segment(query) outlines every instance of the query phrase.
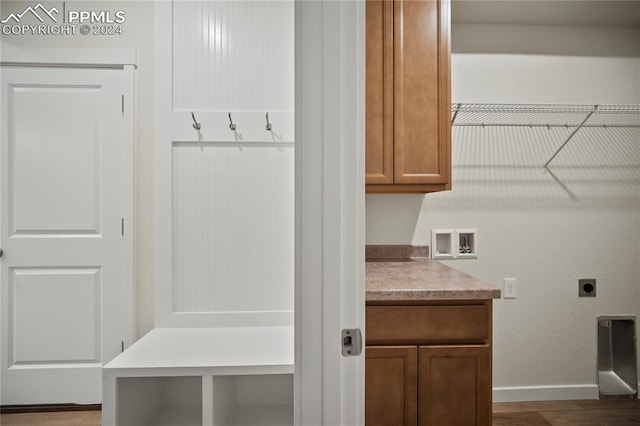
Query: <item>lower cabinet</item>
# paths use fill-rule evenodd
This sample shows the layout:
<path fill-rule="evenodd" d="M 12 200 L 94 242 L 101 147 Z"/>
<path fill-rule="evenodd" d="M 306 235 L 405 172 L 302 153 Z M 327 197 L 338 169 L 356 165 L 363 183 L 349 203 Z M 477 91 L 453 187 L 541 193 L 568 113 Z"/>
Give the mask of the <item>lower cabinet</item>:
<path fill-rule="evenodd" d="M 480 346 L 420 347 L 418 358 L 418 387 L 419 391 L 418 412 L 418 424 L 424 426 L 436 426 L 491 425 L 492 418 L 491 411 L 491 356 L 490 347 L 486 346 Z"/>
<path fill-rule="evenodd" d="M 381 334 L 371 329 L 374 342 L 367 341 L 366 352 L 365 393 L 365 420 L 367 426 L 394 426 L 398 425 L 415 426 L 492 426 L 492 379 L 491 375 L 492 367 L 490 335 L 490 323 L 491 302 L 482 305 L 487 311 L 486 332 L 487 337 L 476 342 L 452 343 L 428 343 L 433 333 L 422 336 L 410 335 L 405 345 L 380 343 Z M 369 318 L 374 328 L 377 323 L 373 317 L 381 315 L 379 309 L 368 311 L 367 335 L 369 333 Z M 438 309 L 448 309 L 439 305 Z M 473 305 L 464 308 L 474 309 Z M 403 307 L 395 307 L 401 311 Z"/>
<path fill-rule="evenodd" d="M 405 426 L 417 424 L 417 386 L 418 352 L 415 346 L 396 347 L 366 347 L 365 380 L 366 425 L 392 425 Z"/>

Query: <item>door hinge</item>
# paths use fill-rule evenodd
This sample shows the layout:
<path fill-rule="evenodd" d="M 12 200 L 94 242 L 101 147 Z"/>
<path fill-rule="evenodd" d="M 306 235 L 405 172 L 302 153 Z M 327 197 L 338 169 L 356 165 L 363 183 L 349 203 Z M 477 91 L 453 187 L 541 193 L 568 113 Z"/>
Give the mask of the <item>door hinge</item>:
<path fill-rule="evenodd" d="M 121 221 L 121 235 L 124 236 L 125 234 L 125 229 L 124 218 L 122 218 Z"/>
<path fill-rule="evenodd" d="M 125 110 L 125 97 L 123 94 L 121 97 L 121 105 L 122 115 L 124 118 Z"/>
<path fill-rule="evenodd" d="M 356 328 L 357 329 L 343 329 L 341 334 L 342 340 L 342 356 L 346 357 L 353 356 L 357 356 L 361 354 L 362 350 L 362 334 L 360 329 Z"/>

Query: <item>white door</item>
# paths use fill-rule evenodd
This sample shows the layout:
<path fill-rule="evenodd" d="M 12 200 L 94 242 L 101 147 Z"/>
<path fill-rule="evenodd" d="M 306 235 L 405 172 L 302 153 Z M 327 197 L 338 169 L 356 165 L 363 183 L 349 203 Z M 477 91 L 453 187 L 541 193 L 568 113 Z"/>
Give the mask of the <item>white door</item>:
<path fill-rule="evenodd" d="M 1 261 L 1 405 L 63 403 L 101 403 L 101 366 L 121 351 L 123 339 L 123 306 L 124 270 L 131 261 L 123 258 L 128 236 L 123 238 L 124 198 L 124 151 L 131 142 L 125 135 L 130 117 L 125 117 L 123 96 L 126 85 L 122 69 L 65 68 L 2 66 L 1 239 L 3 254 Z"/>

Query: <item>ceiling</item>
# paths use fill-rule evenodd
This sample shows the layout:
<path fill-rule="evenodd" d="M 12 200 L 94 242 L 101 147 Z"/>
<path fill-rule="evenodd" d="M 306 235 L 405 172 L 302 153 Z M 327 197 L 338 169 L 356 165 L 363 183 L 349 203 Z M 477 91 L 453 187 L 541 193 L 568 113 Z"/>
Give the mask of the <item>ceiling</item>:
<path fill-rule="evenodd" d="M 457 24 L 504 24 L 527 25 L 593 26 L 640 27 L 640 0 L 498 0 L 452 0 L 452 23 Z"/>

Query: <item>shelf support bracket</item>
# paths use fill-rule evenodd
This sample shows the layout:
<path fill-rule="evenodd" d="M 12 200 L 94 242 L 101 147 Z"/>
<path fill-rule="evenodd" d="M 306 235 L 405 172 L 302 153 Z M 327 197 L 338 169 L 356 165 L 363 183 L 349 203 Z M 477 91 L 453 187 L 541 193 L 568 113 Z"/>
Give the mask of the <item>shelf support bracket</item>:
<path fill-rule="evenodd" d="M 567 194 L 571 199 L 576 200 L 577 198 L 575 194 L 554 174 L 551 170 L 545 167 L 544 169 L 544 173 L 549 174 L 560 186 Z"/>
<path fill-rule="evenodd" d="M 457 116 L 459 112 L 461 105 L 461 103 L 457 103 L 455 107 L 454 113 L 451 121 L 451 125 L 453 126 L 455 122 Z"/>
<path fill-rule="evenodd" d="M 564 148 L 587 121 L 598 108 L 598 105 L 594 105 L 593 109 L 589 112 L 582 122 L 574 129 L 564 142 L 555 152 L 551 157 L 544 165 L 544 169 L 548 171 L 548 166 L 555 158 Z"/>

